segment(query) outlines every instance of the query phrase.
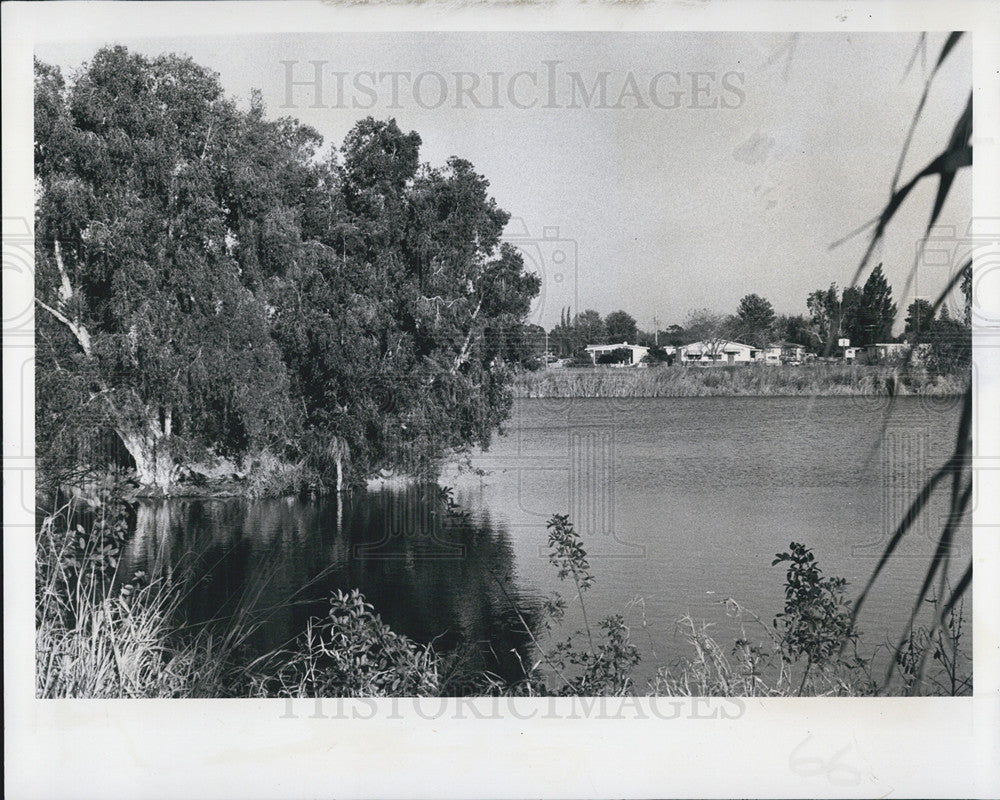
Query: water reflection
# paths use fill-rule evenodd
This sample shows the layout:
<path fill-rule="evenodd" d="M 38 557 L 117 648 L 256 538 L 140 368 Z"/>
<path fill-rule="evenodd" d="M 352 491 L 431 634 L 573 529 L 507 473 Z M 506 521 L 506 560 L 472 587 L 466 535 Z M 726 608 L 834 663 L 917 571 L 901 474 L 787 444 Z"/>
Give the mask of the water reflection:
<path fill-rule="evenodd" d="M 280 646 L 302 631 L 310 615 L 324 615 L 332 590 L 358 588 L 391 628 L 445 652 L 470 644 L 482 662 L 478 665 L 511 679 L 521 674 L 517 655 L 527 658 L 530 640 L 511 602 L 516 603 L 529 625 L 534 625 L 538 603 L 518 591 L 513 552 L 507 530 L 482 513 L 473 518 L 448 512 L 440 487 L 432 485 L 361 493 L 340 501 L 287 498 L 261 501 L 188 499 L 143 503 L 137 508 L 135 535 L 129 545 L 121 572 L 129 576 L 134 568 L 183 578 L 187 590 L 183 610 L 190 624 L 212 624 L 223 630 L 242 614 L 260 622 L 249 647 L 257 655 Z"/>
<path fill-rule="evenodd" d="M 473 465 L 483 471 L 444 475 L 471 519 L 453 520 L 442 507 L 439 486 L 380 491 L 348 498 L 340 509 L 335 500 L 177 501 L 140 506 L 131 553 L 135 562 L 177 571 L 193 563 L 200 578 L 190 584 L 189 615 L 198 620 L 230 615 L 248 605 L 268 612 L 253 644 L 258 653 L 279 646 L 304 627 L 309 614 L 324 614 L 331 589 L 359 588 L 394 629 L 446 649 L 463 640 L 492 643 L 497 670 L 510 677 L 522 674 L 511 649 L 526 655 L 527 637 L 494 574 L 535 626 L 541 598 L 560 590 L 570 602 L 560 637 L 584 624 L 571 588 L 561 583 L 547 559 L 546 522 L 553 513 L 570 513 L 584 540 L 596 582 L 585 599 L 592 620 L 623 612 L 644 658 L 633 676 L 642 687 L 658 667 L 692 655 L 675 622 L 686 615 L 710 624 L 716 638 L 726 646 L 743 634 L 720 601 L 730 596 L 768 622 L 783 606 L 784 569 L 770 562 L 794 540 L 813 548 L 826 574 L 846 577 L 853 593 L 864 585 L 897 522 L 925 481 L 951 453 L 958 421 L 957 408 L 930 409 L 917 398 L 898 398 L 888 411 L 870 410 L 849 398 L 717 398 L 629 399 L 630 408 L 612 416 L 606 400 L 578 401 L 555 407 L 542 401 L 519 401 L 507 436 L 497 437 L 489 453 L 473 453 Z M 944 490 L 933 495 L 919 523 L 900 544 L 867 603 L 860 622 L 866 654 L 900 635 L 949 508 Z M 963 558 L 971 551 L 971 525 L 964 519 L 955 536 Z"/>

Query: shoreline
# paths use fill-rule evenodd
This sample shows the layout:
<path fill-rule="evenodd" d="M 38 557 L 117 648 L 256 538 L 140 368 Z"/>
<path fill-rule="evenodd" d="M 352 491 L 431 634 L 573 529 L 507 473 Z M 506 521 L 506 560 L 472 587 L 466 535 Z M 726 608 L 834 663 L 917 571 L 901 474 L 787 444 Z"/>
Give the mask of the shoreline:
<path fill-rule="evenodd" d="M 959 396 L 966 391 L 972 377 L 968 374 L 933 375 L 922 369 L 905 369 L 887 365 L 870 365 L 815 364 L 798 366 L 776 366 L 754 365 L 699 367 L 664 366 L 644 368 L 559 368 L 518 373 L 512 382 L 514 399 L 706 397 L 727 396 L 756 397 Z"/>
<path fill-rule="evenodd" d="M 905 369 L 888 365 L 848 365 L 823 363 L 798 366 L 771 366 L 757 365 L 702 367 L 658 366 L 638 369 L 609 367 L 583 368 L 557 368 L 515 374 L 511 386 L 513 400 L 639 399 L 718 397 L 805 397 L 880 398 L 909 397 L 958 398 L 969 388 L 970 374 L 933 375 L 922 369 Z M 248 467 L 223 460 L 216 464 L 195 463 L 183 465 L 187 477 L 177 482 L 173 491 L 165 494 L 149 487 L 134 489 L 132 495 L 145 501 L 184 499 L 255 499 L 288 497 L 308 492 L 328 494 L 303 480 L 302 465 L 290 464 L 272 458 Z M 363 485 L 366 490 L 409 487 L 420 480 L 411 476 L 384 472 L 364 479 Z M 93 486 L 77 488 L 84 497 Z"/>

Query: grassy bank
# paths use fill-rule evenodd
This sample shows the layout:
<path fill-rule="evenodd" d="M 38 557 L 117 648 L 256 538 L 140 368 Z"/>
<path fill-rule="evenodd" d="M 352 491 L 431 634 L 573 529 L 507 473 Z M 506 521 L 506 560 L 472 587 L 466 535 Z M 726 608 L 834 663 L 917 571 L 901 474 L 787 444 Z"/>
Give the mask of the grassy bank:
<path fill-rule="evenodd" d="M 514 397 L 521 398 L 689 397 L 706 396 L 812 396 L 959 395 L 968 387 L 969 374 L 934 375 L 922 370 L 902 370 L 886 365 L 849 365 L 824 363 L 798 366 L 769 366 L 699 367 L 659 366 L 641 369 L 605 367 L 585 368 L 558 368 L 519 373 L 514 380 Z"/>
<path fill-rule="evenodd" d="M 122 552 L 130 535 L 128 502 L 123 498 L 123 488 L 110 479 L 97 486 L 92 499 L 73 498 L 43 518 L 36 532 L 35 620 L 36 624 L 36 695 L 40 698 L 167 698 L 228 696 L 241 673 L 233 664 L 244 637 L 253 632 L 249 623 L 222 635 L 185 626 L 180 610 L 188 586 L 184 570 L 151 576 L 141 572 L 123 576 L 119 569 Z"/>

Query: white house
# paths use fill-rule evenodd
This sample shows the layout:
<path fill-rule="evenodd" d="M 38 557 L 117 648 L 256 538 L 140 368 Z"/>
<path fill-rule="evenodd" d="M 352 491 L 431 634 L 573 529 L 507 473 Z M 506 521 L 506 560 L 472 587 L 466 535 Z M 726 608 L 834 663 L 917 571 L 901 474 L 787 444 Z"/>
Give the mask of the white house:
<path fill-rule="evenodd" d="M 779 344 L 768 344 L 763 350 L 763 362 L 769 365 L 778 365 L 782 363 L 782 346 Z"/>
<path fill-rule="evenodd" d="M 757 363 L 763 361 L 763 351 L 743 343 L 731 341 L 702 341 L 689 344 L 679 348 L 681 364 L 710 364 L 723 365 L 745 363 Z"/>
<path fill-rule="evenodd" d="M 874 358 L 879 360 L 888 359 L 899 359 L 905 357 L 909 350 L 909 345 L 905 343 L 876 343 L 865 348 L 870 358 Z"/>
<path fill-rule="evenodd" d="M 877 343 L 864 348 L 870 360 L 883 361 L 883 360 L 898 361 L 908 359 L 914 364 L 926 364 L 933 354 L 933 346 L 928 342 L 914 343 L 900 342 L 898 343 Z"/>
<path fill-rule="evenodd" d="M 768 344 L 763 351 L 764 363 L 771 365 L 787 363 L 801 363 L 805 357 L 805 348 L 801 345 L 785 341 L 782 341 Z"/>
<path fill-rule="evenodd" d="M 622 366 L 630 364 L 635 365 L 639 364 L 648 353 L 651 348 L 647 347 L 624 342 L 617 344 L 589 345 L 585 348 L 596 365 L 601 355 L 609 354 L 617 350 L 628 350 L 631 354 L 631 360 Z"/>

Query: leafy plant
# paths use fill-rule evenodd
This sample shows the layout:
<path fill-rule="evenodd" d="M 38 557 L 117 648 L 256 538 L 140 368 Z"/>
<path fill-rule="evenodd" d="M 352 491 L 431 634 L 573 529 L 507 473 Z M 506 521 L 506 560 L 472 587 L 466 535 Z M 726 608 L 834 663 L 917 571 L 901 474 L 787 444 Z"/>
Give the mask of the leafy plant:
<path fill-rule="evenodd" d="M 567 515 L 555 514 L 547 522 L 549 559 L 560 580 L 572 579 L 576 589 L 587 640 L 586 647 L 578 645 L 575 638 L 579 631 L 547 648 L 539 641 L 518 610 L 514 607 L 539 653 L 538 662 L 524 668 L 525 678 L 519 686 L 510 687 L 516 693 L 553 693 L 567 695 L 612 695 L 629 693 L 631 685 L 631 673 L 640 660 L 638 649 L 630 640 L 629 630 L 622 615 L 608 615 L 598 623 L 604 637 L 596 641 L 588 619 L 584 593 L 593 585 L 594 579 L 582 539 Z M 544 626 L 550 634 L 554 625 L 563 622 L 567 605 L 559 593 L 555 591 L 544 604 Z M 544 663 L 552 673 L 545 677 L 538 671 Z"/>
<path fill-rule="evenodd" d="M 845 597 L 846 580 L 838 577 L 824 577 L 811 550 L 800 543 L 792 542 L 789 551 L 777 554 L 771 565 L 787 563 L 784 611 L 776 615 L 773 624 L 779 635 L 781 653 L 786 660 L 793 662 L 805 657 L 807 661 L 798 693 L 803 693 L 811 668 L 816 667 L 821 669 L 837 657 L 847 644 L 857 642 L 858 634 L 854 626 L 850 600 Z"/>
<path fill-rule="evenodd" d="M 556 567 L 559 579 L 564 580 L 568 577 L 572 577 L 577 591 L 588 639 L 593 651 L 593 641 L 582 593 L 591 587 L 594 581 L 581 539 L 567 515 L 555 514 L 547 524 L 548 534 L 549 562 Z M 554 607 L 558 607 L 557 601 Z"/>
<path fill-rule="evenodd" d="M 336 591 L 331 598 L 329 612 L 324 619 L 310 619 L 305 633 L 295 641 L 292 649 L 277 651 L 253 663 L 250 668 L 255 693 L 263 696 L 304 697 L 415 696 L 439 695 L 441 687 L 437 658 L 430 646 L 422 646 L 391 630 L 374 611 L 358 589 L 348 592 Z"/>
<path fill-rule="evenodd" d="M 929 652 L 940 668 L 926 678 L 931 688 L 952 696 L 970 693 L 972 689 L 971 658 L 962 645 L 965 628 L 964 599 L 943 614 L 943 624 L 917 627 L 911 630 L 904 643 L 895 650 L 894 663 L 901 678 L 904 692 L 908 694 L 914 693 L 925 679 L 923 666 Z M 936 594 L 925 600 L 934 608 L 933 619 L 938 620 L 940 599 Z"/>

